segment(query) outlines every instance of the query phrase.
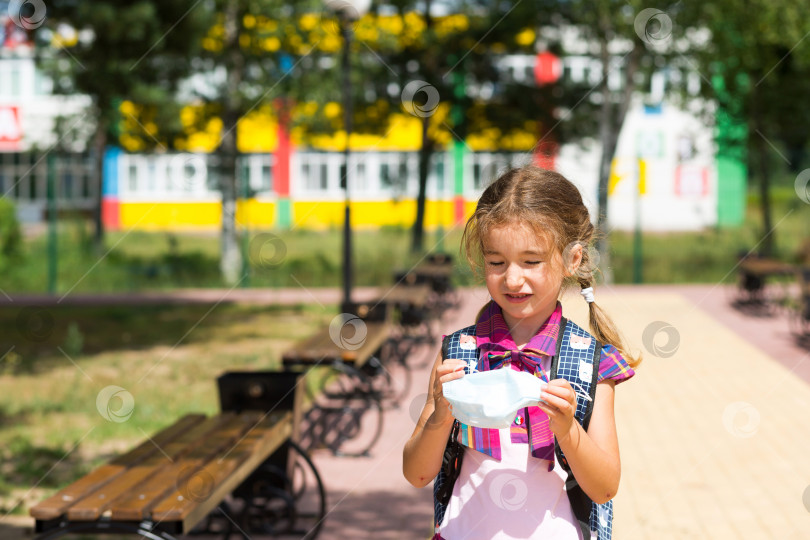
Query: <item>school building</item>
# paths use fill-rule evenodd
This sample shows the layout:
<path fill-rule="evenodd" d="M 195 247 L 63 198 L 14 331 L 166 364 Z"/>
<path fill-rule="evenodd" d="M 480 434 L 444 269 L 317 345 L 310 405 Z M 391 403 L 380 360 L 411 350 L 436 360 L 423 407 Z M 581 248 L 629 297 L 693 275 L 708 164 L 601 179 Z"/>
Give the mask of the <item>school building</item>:
<path fill-rule="evenodd" d="M 671 84 L 682 84 L 695 96 L 701 81 L 695 72 L 669 67 L 654 74 L 648 91 L 636 95 L 623 127 L 609 185 L 609 219 L 612 228 L 671 231 L 741 224 L 745 202 L 745 166 L 733 151 L 718 147 L 719 135 L 731 126 L 703 124 L 696 110 L 687 110 L 664 99 L 664 89 Z M 48 166 L 56 167 L 56 196 L 60 210 L 91 211 L 98 197 L 90 153 L 80 148 L 48 158 L 48 150 L 58 143 L 70 149 L 70 141 L 58 141 L 53 129 L 56 116 L 73 113 L 74 130 L 91 130 L 82 116 L 86 96 L 52 96 L 50 82 L 36 67 L 30 46 L 13 42 L 0 48 L 0 194 L 14 200 L 23 222 L 43 221 L 47 204 Z M 340 186 L 344 134 L 302 142 L 279 125 L 271 111 L 239 123 L 238 224 L 249 228 L 336 227 L 342 223 L 345 193 Z M 211 153 L 218 134 L 201 134 L 185 153 L 129 153 L 118 145 L 106 148 L 102 189 L 104 222 L 109 229 L 217 231 L 221 225 L 221 205 L 215 154 Z M 415 217 L 418 186 L 418 151 L 421 138 L 421 119 L 404 114 L 394 119 L 399 125 L 384 136 L 352 134 L 349 186 L 354 227 L 411 226 Z M 532 148 L 536 140 L 528 140 L 523 151 L 500 152 L 498 141 L 479 136 L 449 146 L 433 155 L 428 185 L 425 223 L 428 228 L 461 224 L 471 212 L 483 188 L 506 167 L 536 161 Z M 593 215 L 596 208 L 600 146 L 598 140 L 562 145 L 550 163 L 578 185 Z M 554 59 L 559 76 L 596 85 L 601 75 L 600 61 L 583 53 Z M 540 57 L 536 55 L 503 55 L 500 65 L 503 78 L 519 81 L 532 77 Z M 614 89 L 622 82 L 612 73 L 607 83 Z"/>

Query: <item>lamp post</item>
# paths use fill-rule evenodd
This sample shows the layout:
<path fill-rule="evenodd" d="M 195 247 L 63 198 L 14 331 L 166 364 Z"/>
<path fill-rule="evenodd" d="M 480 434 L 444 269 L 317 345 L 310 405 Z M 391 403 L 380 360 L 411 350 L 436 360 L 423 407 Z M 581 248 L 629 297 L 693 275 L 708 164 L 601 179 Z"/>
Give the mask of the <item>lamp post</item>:
<path fill-rule="evenodd" d="M 343 40 L 342 57 L 342 86 L 344 117 L 344 129 L 346 133 L 346 141 L 344 149 L 344 161 L 341 173 L 341 186 L 344 191 L 343 268 L 343 292 L 342 311 L 351 310 L 352 265 L 351 218 L 349 180 L 350 138 L 353 126 L 352 93 L 350 74 L 351 70 L 350 59 L 350 53 L 352 34 L 351 25 L 363 15 L 370 7 L 370 0 L 326 0 L 325 4 L 327 8 L 335 12 L 338 17 L 341 36 Z"/>

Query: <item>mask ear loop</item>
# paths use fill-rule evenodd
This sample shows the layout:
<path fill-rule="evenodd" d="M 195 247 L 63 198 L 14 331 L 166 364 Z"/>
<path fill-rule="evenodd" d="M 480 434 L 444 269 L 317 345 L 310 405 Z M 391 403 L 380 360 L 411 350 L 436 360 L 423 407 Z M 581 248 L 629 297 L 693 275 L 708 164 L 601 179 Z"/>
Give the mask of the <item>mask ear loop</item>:
<path fill-rule="evenodd" d="M 578 393 L 576 394 L 582 397 L 588 401 L 592 401 L 592 399 L 588 393 L 584 391 L 583 387 L 577 383 L 572 381 L 568 381 L 570 385 L 577 387 L 580 391 L 575 393 Z"/>

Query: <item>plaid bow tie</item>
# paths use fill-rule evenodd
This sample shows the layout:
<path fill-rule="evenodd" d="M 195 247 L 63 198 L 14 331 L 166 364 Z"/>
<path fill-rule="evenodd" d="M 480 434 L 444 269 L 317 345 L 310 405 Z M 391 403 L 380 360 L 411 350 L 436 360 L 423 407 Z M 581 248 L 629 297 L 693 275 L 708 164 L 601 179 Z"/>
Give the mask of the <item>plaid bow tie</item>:
<path fill-rule="evenodd" d="M 487 353 L 488 366 L 483 370 L 493 370 L 498 369 L 505 363 L 517 363 L 521 364 L 527 372 L 540 377 L 544 382 L 549 382 L 548 376 L 542 368 L 541 363 L 543 358 L 542 354 L 532 349 L 526 349 L 522 350 L 512 350 L 498 353 L 492 352 Z"/>

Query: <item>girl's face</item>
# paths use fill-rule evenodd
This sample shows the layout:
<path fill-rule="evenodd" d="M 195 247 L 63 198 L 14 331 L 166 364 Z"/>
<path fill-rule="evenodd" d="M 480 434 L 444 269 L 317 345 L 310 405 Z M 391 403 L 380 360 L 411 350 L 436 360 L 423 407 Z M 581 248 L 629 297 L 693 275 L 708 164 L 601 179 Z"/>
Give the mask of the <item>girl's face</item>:
<path fill-rule="evenodd" d="M 483 239 L 483 249 L 486 285 L 491 296 L 500 307 L 514 339 L 518 342 L 518 336 L 531 335 L 543 324 L 555 309 L 564 276 L 563 258 L 550 239 L 539 236 L 528 226 L 517 224 L 506 224 L 492 229 Z M 575 254 L 575 263 L 580 262 Z"/>

